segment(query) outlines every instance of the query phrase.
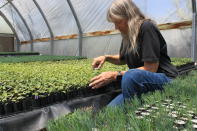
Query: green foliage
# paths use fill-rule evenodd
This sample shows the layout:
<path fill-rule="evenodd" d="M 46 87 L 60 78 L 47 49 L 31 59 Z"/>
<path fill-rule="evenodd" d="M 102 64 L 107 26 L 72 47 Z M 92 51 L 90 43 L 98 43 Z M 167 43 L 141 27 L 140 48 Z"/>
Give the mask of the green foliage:
<path fill-rule="evenodd" d="M 87 87 L 91 78 L 101 73 L 102 72 L 109 71 L 128 70 L 127 66 L 118 66 L 107 63 L 106 62 L 101 70 L 93 70 L 91 67 L 92 59 L 84 59 L 83 57 L 47 56 L 24 56 L 22 57 L 1 57 L 0 62 L 0 102 L 6 103 L 11 101 L 16 102 L 20 101 L 30 96 L 37 96 L 42 97 L 52 94 L 50 93 L 61 92 L 67 93 L 72 89 L 77 89 Z M 166 117 L 165 113 L 158 117 L 154 119 L 154 125 L 152 122 L 145 120 L 140 120 L 136 119 L 136 116 L 133 112 L 142 104 L 136 99 L 132 101 L 132 106 L 125 106 L 127 112 L 121 108 L 117 108 L 113 109 L 107 108 L 95 115 L 90 112 L 78 111 L 63 118 L 57 121 L 54 121 L 49 124 L 49 130 L 93 130 L 99 129 L 104 130 L 122 130 L 126 129 L 135 130 L 156 130 L 171 129 L 172 121 L 170 118 Z M 147 95 L 142 96 L 143 101 L 147 104 L 152 104 L 156 101 L 160 101 L 171 96 L 175 96 L 176 94 L 175 100 L 179 101 L 183 101 L 189 98 L 193 98 L 188 102 L 188 107 L 193 108 L 193 105 L 197 105 L 196 98 L 197 100 L 196 91 L 197 80 L 196 76 L 197 73 L 193 72 L 190 77 L 181 78 L 181 77 L 176 80 L 170 85 L 166 85 L 166 92 L 162 94 L 159 92 L 151 93 Z M 180 60 L 186 63 L 191 62 L 187 59 Z M 177 65 L 177 59 L 173 59 L 173 64 Z M 160 121 L 164 122 L 161 125 Z"/>
<path fill-rule="evenodd" d="M 90 79 L 95 76 L 102 72 L 107 71 L 127 70 L 127 66 L 117 66 L 107 63 L 103 66 L 105 67 L 100 70 L 92 70 L 91 65 L 92 59 L 84 59 L 82 60 L 76 60 L 58 61 L 54 62 L 48 61 L 50 62 L 39 62 L 17 63 L 4 63 L 0 64 L 0 102 L 7 102 L 12 101 L 16 102 L 29 96 L 38 96 L 49 95 L 55 92 L 62 92 L 66 93 L 73 89 L 83 88 L 88 86 Z"/>
<path fill-rule="evenodd" d="M 177 58 L 173 57 L 175 58 L 171 58 L 171 61 L 173 65 L 178 66 L 186 64 L 192 62 L 192 59 L 190 58 Z"/>
<path fill-rule="evenodd" d="M 197 71 L 192 71 L 188 77 L 180 77 L 174 80 L 172 83 L 165 85 L 165 91 L 163 92 L 157 91 L 153 93 L 150 93 L 143 95 L 140 101 L 136 98 L 128 103 L 122 107 L 113 107 L 115 108 L 109 107 L 105 108 L 96 114 L 89 111 L 78 110 L 71 114 L 63 117 L 58 120 L 48 122 L 48 130 L 51 131 L 56 130 L 61 131 L 74 130 L 78 130 L 82 131 L 91 130 L 107 131 L 109 130 L 118 131 L 123 130 L 142 131 L 146 130 L 147 131 L 153 131 L 178 130 L 174 128 L 173 129 L 175 118 L 169 116 L 169 112 L 178 111 L 178 119 L 185 114 L 190 110 L 194 111 L 195 114 L 197 114 L 197 101 L 196 103 L 197 95 Z M 143 119 L 138 119 L 135 111 L 140 107 L 145 107 L 145 105 L 153 105 L 159 107 L 158 110 L 153 113 L 149 116 L 147 116 Z M 174 104 L 174 109 L 169 109 L 165 106 L 163 106 L 162 101 L 167 99 L 171 99 Z M 185 128 L 188 130 L 192 130 L 191 122 L 188 122 Z M 181 103 L 187 107 L 181 109 L 181 105 L 177 103 Z M 141 101 L 143 101 L 143 106 L 141 102 Z M 185 115 L 190 119 L 189 116 Z"/>
<path fill-rule="evenodd" d="M 76 56 L 54 56 L 46 55 L 43 55 L 39 56 L 25 56 L 9 57 L 0 57 L 0 63 L 11 63 L 28 62 L 45 61 L 55 61 L 66 60 L 81 59 L 85 59 L 84 57 Z M 192 59 L 190 58 L 171 58 L 172 62 L 173 65 L 178 66 L 191 62 L 192 62 Z M 0 52 L 0 54 L 10 54 L 10 52 Z M 18 54 L 20 54 L 24 53 L 28 54 L 28 52 L 18 52 Z M 15 54 L 15 52 L 11 52 L 11 54 Z"/>
<path fill-rule="evenodd" d="M 83 57 L 67 56 L 23 56 L 21 57 L 1 57 L 0 62 L 1 62 L 0 69 L 0 102 L 7 102 L 12 101 L 16 102 L 21 100 L 27 97 L 32 95 L 37 96 L 45 96 L 55 92 L 64 92 L 64 93 L 68 92 L 72 89 L 76 89 L 80 88 L 87 87 L 91 78 L 97 75 L 102 72 L 109 71 L 128 70 L 127 66 L 118 66 L 107 63 L 104 66 L 101 70 L 92 70 L 91 65 L 92 59 L 84 59 Z M 179 61 L 183 61 L 187 62 L 190 60 L 183 58 L 184 59 L 174 58 L 173 59 L 174 62 Z M 17 63 L 19 62 L 26 62 L 24 63 Z M 30 62 L 32 61 L 38 61 L 36 62 Z"/>

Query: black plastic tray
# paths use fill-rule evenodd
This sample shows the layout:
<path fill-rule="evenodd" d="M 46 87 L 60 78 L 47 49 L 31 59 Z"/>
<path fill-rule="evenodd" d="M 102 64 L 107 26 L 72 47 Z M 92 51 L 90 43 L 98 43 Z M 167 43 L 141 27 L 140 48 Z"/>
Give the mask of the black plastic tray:
<path fill-rule="evenodd" d="M 196 67 L 194 62 L 189 62 L 191 63 L 187 63 L 183 65 L 181 65 L 176 67 L 178 71 L 179 75 L 186 75 L 191 71 L 197 69 L 197 67 Z"/>
<path fill-rule="evenodd" d="M 195 67 L 194 63 L 195 64 L 194 62 L 190 62 L 179 66 L 176 66 L 177 70 L 179 71 L 188 69 L 193 68 Z"/>
<path fill-rule="evenodd" d="M 109 92 L 115 89 L 121 88 L 120 87 L 120 81 L 118 82 L 114 82 L 110 84 L 105 87 L 97 89 L 91 89 L 90 87 L 75 89 L 71 90 L 67 93 L 58 92 L 54 93 L 53 93 L 48 96 L 48 94 L 44 95 L 45 97 L 30 96 L 27 98 L 20 101 L 16 103 L 12 102 L 2 103 L 0 103 L 0 117 L 2 117 L 13 114 L 24 112 L 40 108 L 48 106 L 62 101 L 75 99 L 78 98 L 83 98 L 97 95 Z"/>
<path fill-rule="evenodd" d="M 0 56 L 22 56 L 35 55 L 40 55 L 40 53 L 38 52 L 26 52 L 28 53 L 24 52 L 25 53 L 21 52 L 17 52 L 19 53 L 15 52 L 17 53 L 13 52 L 9 52 L 11 53 L 5 52 L 6 53 L 0 52 Z"/>
<path fill-rule="evenodd" d="M 35 109 L 31 111 L 23 112 L 15 114 L 7 115 L 3 117 L 0 117 L 0 131 L 33 131 L 37 130 L 38 131 L 46 127 L 48 121 L 52 119 L 57 119 L 57 118 L 68 114 L 74 112 L 77 108 L 93 107 L 93 113 L 95 113 L 103 107 L 107 105 L 112 99 L 118 95 L 121 91 L 120 89 L 116 89 L 118 90 L 113 90 L 106 93 L 103 93 L 98 95 L 90 96 L 90 97 L 71 99 L 73 100 L 59 102 L 49 106 L 37 109 Z"/>

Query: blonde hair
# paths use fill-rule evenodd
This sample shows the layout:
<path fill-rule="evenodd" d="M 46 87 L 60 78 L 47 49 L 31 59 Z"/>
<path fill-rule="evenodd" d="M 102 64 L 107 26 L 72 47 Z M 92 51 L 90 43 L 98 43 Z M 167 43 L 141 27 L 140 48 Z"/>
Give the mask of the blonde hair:
<path fill-rule="evenodd" d="M 149 19 L 145 17 L 138 7 L 131 1 L 133 0 L 115 0 L 112 4 L 108 10 L 107 15 L 107 19 L 109 22 L 113 22 L 114 19 L 124 19 L 128 20 L 128 32 L 126 35 L 122 33 L 121 33 L 123 37 L 123 44 L 129 44 L 129 49 L 135 52 L 137 51 L 137 39 L 141 25 L 145 20 L 149 20 Z"/>

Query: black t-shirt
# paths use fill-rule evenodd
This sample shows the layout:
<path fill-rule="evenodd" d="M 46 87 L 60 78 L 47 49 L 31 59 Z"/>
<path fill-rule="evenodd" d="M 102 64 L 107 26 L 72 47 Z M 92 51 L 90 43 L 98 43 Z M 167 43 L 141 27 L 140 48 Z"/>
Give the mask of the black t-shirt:
<path fill-rule="evenodd" d="M 131 51 L 129 50 L 130 44 L 123 44 L 123 42 L 122 42 L 120 50 L 120 60 L 121 60 L 125 61 L 130 69 L 137 68 L 143 66 L 144 66 L 144 62 L 159 62 L 159 67 L 157 72 L 160 73 L 165 73 L 168 77 L 173 78 L 175 78 L 178 74 L 176 67 L 174 67 L 171 63 L 170 57 L 168 56 L 167 51 L 167 46 L 165 41 L 159 30 L 153 23 L 149 21 L 144 21 L 146 22 L 143 22 L 140 28 L 139 34 L 137 40 L 137 47 L 136 49 L 138 53 L 134 53 L 134 51 Z"/>

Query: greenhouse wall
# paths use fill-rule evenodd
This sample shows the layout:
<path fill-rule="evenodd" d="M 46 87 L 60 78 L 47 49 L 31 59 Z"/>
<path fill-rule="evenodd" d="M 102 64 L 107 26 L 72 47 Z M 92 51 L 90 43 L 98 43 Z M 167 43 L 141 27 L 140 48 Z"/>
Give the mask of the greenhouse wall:
<path fill-rule="evenodd" d="M 191 57 L 191 47 L 192 33 L 191 28 L 186 28 L 188 29 L 177 29 L 167 30 L 161 31 L 163 36 L 165 39 L 167 43 L 168 49 L 168 53 L 170 57 Z"/>
<path fill-rule="evenodd" d="M 42 54 L 50 54 L 50 43 L 48 42 L 36 42 L 38 43 L 34 43 L 33 46 L 35 52 L 40 52 Z"/>
<path fill-rule="evenodd" d="M 116 34 L 112 35 L 101 36 L 89 37 L 83 37 L 83 42 L 82 55 L 89 58 L 93 58 L 101 55 L 108 54 L 117 54 L 119 51 L 120 46 L 121 42 L 121 35 L 119 34 Z M 192 33 L 191 28 L 183 28 L 185 29 L 180 29 L 162 30 L 161 32 L 165 39 L 167 43 L 169 56 L 172 57 L 191 57 L 191 39 Z M 54 55 L 73 56 L 77 56 L 78 54 L 78 39 L 70 39 L 66 40 L 58 40 L 54 41 Z M 48 42 L 44 42 L 34 43 L 34 51 L 39 52 L 42 54 L 50 54 L 50 41 Z M 25 45 L 21 45 L 20 51 L 30 51 L 30 44 L 23 44 Z"/>
<path fill-rule="evenodd" d="M 67 39 L 69 40 L 64 40 L 54 41 L 55 44 L 54 49 L 54 55 L 58 55 L 69 56 L 77 56 L 78 54 L 78 39 Z"/>
<path fill-rule="evenodd" d="M 18 49 L 22 52 L 28 52 L 32 49 L 31 48 L 30 44 L 22 44 L 24 45 L 20 45 L 20 49 Z"/>
<path fill-rule="evenodd" d="M 121 36 L 119 35 L 110 35 L 106 36 L 102 36 L 92 37 L 87 37 L 83 38 L 83 48 L 82 53 L 83 51 L 83 56 L 85 56 L 89 58 L 97 57 L 97 56 L 109 54 L 117 54 L 119 51 L 120 46 L 121 42 Z"/>

